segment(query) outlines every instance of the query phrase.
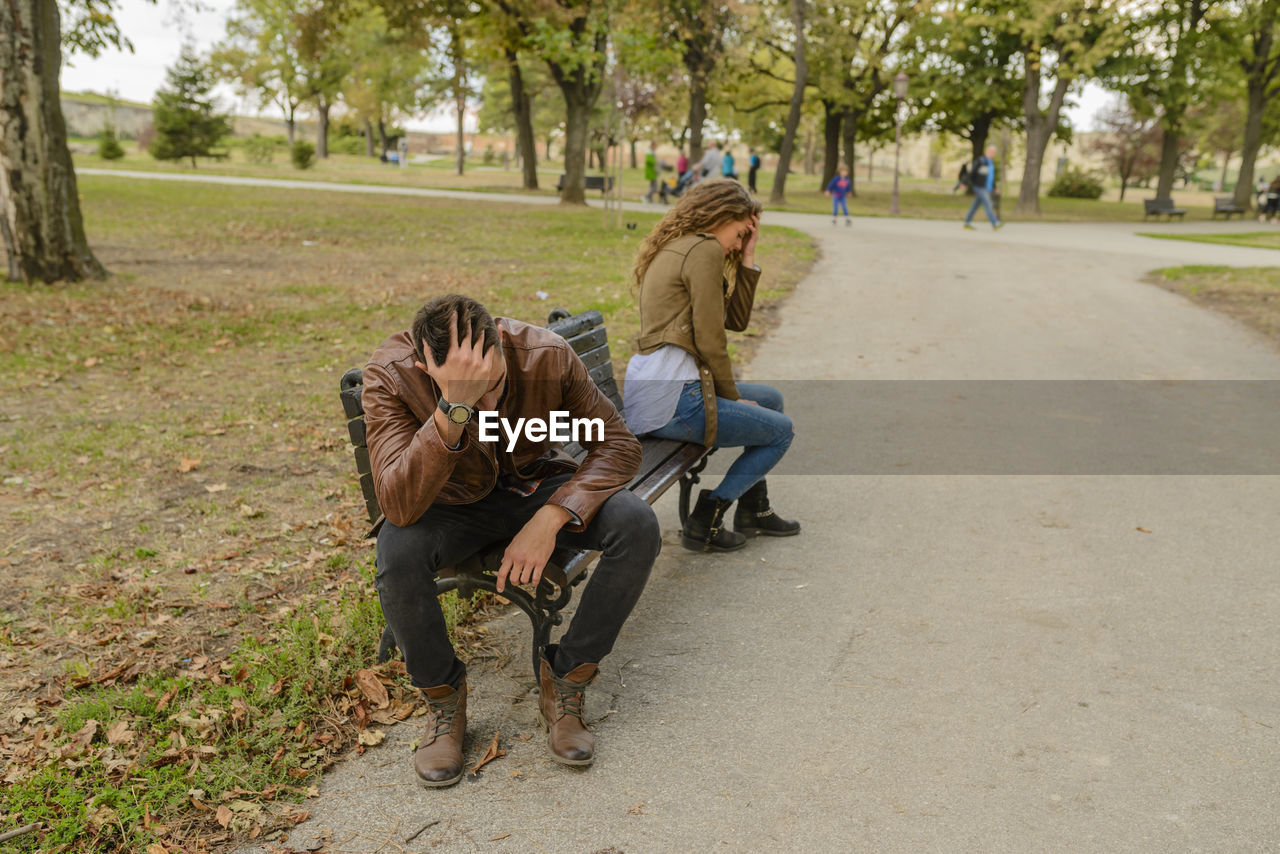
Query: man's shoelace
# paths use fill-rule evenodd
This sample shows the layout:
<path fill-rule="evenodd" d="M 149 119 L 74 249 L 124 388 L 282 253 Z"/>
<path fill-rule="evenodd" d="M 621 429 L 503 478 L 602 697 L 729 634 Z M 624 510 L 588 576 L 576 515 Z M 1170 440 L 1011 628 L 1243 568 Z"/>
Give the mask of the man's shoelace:
<path fill-rule="evenodd" d="M 451 697 L 436 701 L 428 701 L 435 716 L 431 737 L 432 741 L 442 735 L 454 733 L 454 719 L 459 709 L 459 705 L 462 695 L 461 691 L 456 691 Z"/>

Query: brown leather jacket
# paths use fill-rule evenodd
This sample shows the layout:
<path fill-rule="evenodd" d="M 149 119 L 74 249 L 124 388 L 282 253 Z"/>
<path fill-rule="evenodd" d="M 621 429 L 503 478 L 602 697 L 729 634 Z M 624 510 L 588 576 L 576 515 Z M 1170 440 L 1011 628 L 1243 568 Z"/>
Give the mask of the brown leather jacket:
<path fill-rule="evenodd" d="M 411 525 L 434 503 L 465 504 L 480 500 L 495 488 L 500 470 L 526 480 L 576 470 L 574 476 L 547 501 L 564 507 L 576 517 L 565 528 L 582 531 L 608 497 L 629 485 L 640 467 L 641 447 L 607 397 L 599 390 L 570 346 L 553 332 L 515 320 L 499 318 L 499 328 L 507 370 L 507 390 L 498 414 L 514 423 L 516 418 L 547 418 L 552 410 L 568 411 L 573 418 L 601 418 L 605 425 L 603 442 L 581 442 L 589 452 L 580 466 L 553 441 L 531 442 L 522 435 L 513 452 L 507 453 L 507 435 L 499 429 L 500 442 L 480 442 L 478 418 L 466 426 L 460 448 L 449 450 L 437 430 L 434 415 L 440 395 L 435 382 L 413 364 L 417 358 L 408 331 L 391 336 L 378 347 L 364 371 L 363 404 L 375 492 L 386 520 L 400 527 Z"/>
<path fill-rule="evenodd" d="M 749 322 L 761 271 L 739 266 L 736 284 L 730 294 L 725 274 L 725 254 L 718 241 L 709 234 L 694 234 L 672 240 L 656 254 L 644 276 L 639 293 L 640 327 L 638 345 L 640 354 L 650 353 L 667 344 L 678 346 L 692 354 L 698 363 L 706 418 L 704 445 L 711 447 L 715 442 L 717 422 L 716 396 L 735 401 L 739 396 L 727 350 L 726 329 L 744 332 Z"/>

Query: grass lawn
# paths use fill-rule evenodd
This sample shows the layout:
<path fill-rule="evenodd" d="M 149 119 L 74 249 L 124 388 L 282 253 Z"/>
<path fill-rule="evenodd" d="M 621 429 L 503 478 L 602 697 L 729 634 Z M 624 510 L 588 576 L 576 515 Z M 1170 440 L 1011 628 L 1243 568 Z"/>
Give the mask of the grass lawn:
<path fill-rule="evenodd" d="M 455 175 L 453 158 L 443 157 L 402 168 L 360 156 L 335 154 L 306 171 L 294 170 L 282 148 L 270 164 L 247 163 L 242 147 L 232 148 L 230 161 L 204 162 L 194 171 L 189 164 L 160 162 L 126 142 L 127 156 L 121 161 L 104 161 L 96 156 L 96 143 L 76 146 L 85 153 L 75 155 L 76 166 L 252 177 L 377 184 L 490 192 L 526 192 L 553 197 L 561 164 L 547 161 L 539 166 L 540 190 L 522 191 L 520 173 L 514 168 L 504 170 L 500 164 L 484 164 L 482 160 L 469 161 L 464 176 Z M 962 219 L 971 199 L 951 192 L 952 180 L 905 178 L 900 181 L 900 215 L 911 218 Z M 1043 221 L 1142 221 L 1141 192 L 1135 191 L 1128 202 L 1041 197 L 1040 201 Z M 850 213 L 856 216 L 888 216 L 892 190 L 892 173 L 881 169 L 870 182 L 861 168 L 856 181 L 857 196 L 849 200 Z M 819 187 L 820 175 L 791 174 L 787 190 L 787 204 L 776 209 L 829 215 L 832 206 Z M 641 201 L 648 188 L 642 170 L 622 170 L 623 197 L 633 201 Z M 1211 220 L 1212 205 L 1184 205 L 1189 220 Z M 761 170 L 757 182 L 762 198 L 767 202 L 775 173 Z M 1016 183 L 1006 188 L 1009 201 L 1003 215 L 1015 221 Z M 673 173 L 662 173 L 670 181 Z"/>
<path fill-rule="evenodd" d="M 1268 249 L 1280 249 L 1280 231 L 1268 231 L 1231 234 L 1180 234 L 1158 233 L 1140 233 L 1139 236 L 1149 237 L 1162 239 L 1219 244 Z"/>
<path fill-rule="evenodd" d="M 1148 277 L 1148 281 L 1185 296 L 1195 302 L 1231 316 L 1262 333 L 1275 343 L 1280 346 L 1280 267 L 1258 267 L 1246 268 L 1200 265 L 1189 265 L 1155 270 Z"/>
<path fill-rule="evenodd" d="M 86 230 L 112 277 L 105 282 L 33 287 L 0 283 L 0 366 L 8 380 L 0 414 L 0 563 L 8 589 L 0 605 L 0 833 L 36 821 L 42 828 L 16 842 L 22 851 L 133 852 L 223 850 L 234 840 L 269 835 L 301 819 L 310 781 L 343 753 L 377 745 L 383 727 L 420 711 L 397 668 L 372 663 L 382 620 L 372 586 L 372 549 L 337 393 L 340 373 L 363 362 L 384 336 L 403 328 L 426 298 L 453 290 L 474 295 L 502 315 L 541 323 L 552 306 L 604 311 L 618 369 L 624 367 L 638 323 L 627 278 L 639 241 L 657 215 L 630 215 L 638 230 L 605 230 L 600 211 L 138 181 L 81 175 Z M 758 252 L 767 277 L 759 320 L 808 271 L 815 254 L 807 236 L 766 226 Z M 472 655 L 485 655 L 485 634 L 467 626 L 468 603 L 447 600 L 461 644 Z M 748 349 L 754 336 L 736 336 L 734 347 Z"/>

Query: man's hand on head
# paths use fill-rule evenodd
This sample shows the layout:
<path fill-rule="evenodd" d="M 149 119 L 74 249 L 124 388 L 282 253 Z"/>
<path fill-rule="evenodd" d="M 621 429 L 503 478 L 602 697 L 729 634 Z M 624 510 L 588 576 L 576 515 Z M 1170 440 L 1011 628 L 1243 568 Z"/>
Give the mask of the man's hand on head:
<path fill-rule="evenodd" d="M 415 361 L 415 365 L 437 383 L 445 400 L 450 403 L 472 406 L 492 387 L 498 348 L 491 346 L 486 354 L 484 350 L 484 335 L 479 335 L 473 342 L 470 329 L 459 340 L 457 315 L 455 311 L 450 322 L 450 345 L 442 364 L 435 363 L 429 347 L 424 347 L 421 361 Z"/>
<path fill-rule="evenodd" d="M 537 585 L 554 549 L 558 532 L 570 518 L 569 511 L 558 505 L 548 504 L 540 508 L 511 541 L 504 553 L 503 559 L 496 576 L 496 588 L 499 593 L 503 592 L 507 583 Z"/>

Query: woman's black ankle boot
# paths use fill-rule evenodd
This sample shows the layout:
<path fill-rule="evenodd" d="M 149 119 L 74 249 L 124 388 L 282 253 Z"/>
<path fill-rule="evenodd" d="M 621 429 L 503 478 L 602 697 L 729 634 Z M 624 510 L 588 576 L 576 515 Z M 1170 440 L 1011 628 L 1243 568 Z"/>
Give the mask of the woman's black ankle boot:
<path fill-rule="evenodd" d="M 687 549 L 702 552 L 725 552 L 740 549 L 746 545 L 746 536 L 728 529 L 723 525 L 725 513 L 733 501 L 714 499 L 710 490 L 700 490 L 696 505 L 690 514 L 684 526 L 681 544 Z"/>
<path fill-rule="evenodd" d="M 789 536 L 799 534 L 801 526 L 799 522 L 780 518 L 770 507 L 765 480 L 761 479 L 739 498 L 734 518 L 734 531 L 749 537 L 760 535 L 769 536 Z"/>

